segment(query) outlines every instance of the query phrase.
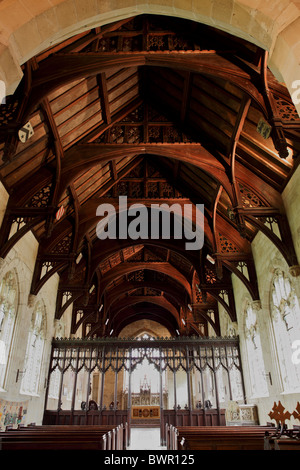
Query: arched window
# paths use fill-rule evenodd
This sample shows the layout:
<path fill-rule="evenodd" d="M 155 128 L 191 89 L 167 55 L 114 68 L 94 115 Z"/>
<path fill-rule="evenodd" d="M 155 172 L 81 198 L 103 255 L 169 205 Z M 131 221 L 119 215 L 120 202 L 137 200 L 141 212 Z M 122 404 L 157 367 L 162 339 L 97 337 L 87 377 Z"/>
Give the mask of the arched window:
<path fill-rule="evenodd" d="M 159 358 L 159 349 L 155 348 L 153 349 L 149 349 L 142 361 L 138 363 L 132 375 L 132 392 L 138 393 L 140 390 L 140 388 L 145 381 L 145 378 L 147 378 L 148 383 L 151 387 L 152 392 L 158 393 L 160 389 L 160 382 L 159 373 L 149 358 L 149 362 L 146 356 L 149 354 L 153 360 L 153 358 Z M 145 340 L 154 340 L 154 337 L 147 332 L 142 332 L 137 335 L 135 339 L 140 341 Z M 144 354 L 144 351 L 140 352 L 138 349 L 132 349 L 132 357 L 139 357 L 140 354 Z"/>
<path fill-rule="evenodd" d="M 42 303 L 38 302 L 35 308 L 32 316 L 27 345 L 24 367 L 24 373 L 21 384 L 21 393 L 32 394 L 38 394 L 38 390 L 43 354 L 45 339 L 45 310 Z"/>
<path fill-rule="evenodd" d="M 251 395 L 255 397 L 269 396 L 263 357 L 260 334 L 258 328 L 256 312 L 252 307 L 251 303 L 249 301 L 246 306 L 245 327 L 246 342 L 251 388 Z"/>
<path fill-rule="evenodd" d="M 3 388 L 8 365 L 8 360 L 12 342 L 15 323 L 16 318 L 18 297 L 17 281 L 14 273 L 10 270 L 3 278 L 0 285 L 0 389 Z"/>
<path fill-rule="evenodd" d="M 50 377 L 50 381 L 48 385 L 49 387 L 48 394 L 48 398 L 58 399 L 59 397 L 59 392 L 61 376 L 61 372 L 58 366 L 56 364 L 56 367 L 52 371 Z M 65 337 L 64 330 L 65 332 L 65 327 L 62 319 L 60 320 L 56 320 L 55 323 L 55 330 L 54 337 L 57 338 L 61 338 Z"/>
<path fill-rule="evenodd" d="M 279 268 L 275 273 L 272 284 L 271 293 L 271 316 L 277 351 L 279 364 L 283 386 L 285 392 L 294 392 L 299 390 L 300 386 L 300 366 L 292 362 L 292 345 L 295 340 L 299 340 L 300 336 L 300 311 L 298 299 L 289 279 Z"/>

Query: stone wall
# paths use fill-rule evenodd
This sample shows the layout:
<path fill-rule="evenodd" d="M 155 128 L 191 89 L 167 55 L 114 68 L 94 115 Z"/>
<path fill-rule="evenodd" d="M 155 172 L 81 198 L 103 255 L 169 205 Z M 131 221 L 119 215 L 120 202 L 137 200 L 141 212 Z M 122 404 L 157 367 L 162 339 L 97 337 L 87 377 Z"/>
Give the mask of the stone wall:
<path fill-rule="evenodd" d="M 299 211 L 300 189 L 300 168 L 298 167 L 295 172 L 292 178 L 285 188 L 282 194 L 282 197 L 286 213 L 288 218 L 297 257 L 299 263 L 300 257 L 300 222 Z"/>
<path fill-rule="evenodd" d="M 54 275 L 43 287 L 35 298 L 29 298 L 30 287 L 38 246 L 37 242 L 32 233 L 28 233 L 15 246 L 1 263 L 1 276 L 13 269 L 17 274 L 19 293 L 19 302 L 16 327 L 9 369 L 4 391 L 0 393 L 0 399 L 15 402 L 21 402 L 28 401 L 27 422 L 41 422 L 43 410 L 45 386 L 50 356 L 51 340 L 53 336 L 69 336 L 72 307 L 68 309 L 61 321 L 54 321 L 56 292 L 58 284 L 58 276 Z M 287 410 L 292 412 L 300 394 L 282 394 L 282 385 L 277 363 L 272 330 L 270 326 L 270 290 L 273 273 L 276 267 L 280 267 L 288 273 L 288 266 L 280 253 L 264 234 L 260 233 L 254 239 L 252 246 L 257 273 L 261 303 L 258 318 L 259 327 L 262 339 L 264 360 L 266 372 L 271 372 L 272 384 L 268 381 L 269 397 L 251 397 L 247 356 L 245 348 L 244 319 L 245 303 L 251 299 L 250 294 L 240 280 L 234 274 L 232 278 L 237 314 L 237 323 L 232 323 L 222 306 L 219 306 L 221 330 L 221 334 L 225 336 L 235 333 L 240 336 L 241 354 L 245 383 L 247 401 L 258 406 L 259 419 L 262 424 L 270 420 L 268 414 L 272 407 L 274 402 L 280 400 Z M 24 395 L 20 393 L 20 381 L 16 382 L 17 370 L 23 371 L 29 323 L 34 306 L 40 299 L 44 302 L 47 316 L 46 343 L 41 374 L 40 388 L 37 396 Z M 298 216 L 297 199 L 299 202 L 299 185 L 300 171 L 297 170 L 283 193 L 283 200 L 286 208 L 297 253 L 299 258 L 299 236 L 300 224 Z M 165 337 L 170 336 L 169 331 L 155 322 L 141 320 L 128 326 L 121 331 L 120 337 L 132 337 L 146 332 L 157 337 Z M 106 377 L 106 393 L 105 402 L 109 403 L 113 398 L 113 386 L 114 378 L 112 373 L 112 383 L 110 388 L 110 377 Z M 0 218 L 4 211 L 7 200 L 7 194 L 2 186 L 0 191 L 3 196 L 0 200 Z M 293 278 L 293 282 L 299 295 L 299 278 Z M 118 385 L 118 399 L 121 393 L 122 379 Z M 296 424 L 292 419 L 290 424 Z M 214 335 L 210 328 L 210 335 Z"/>
<path fill-rule="evenodd" d="M 293 81 L 300 78 L 299 24 L 300 20 L 299 3 L 288 0 L 280 0 L 269 2 L 258 0 L 132 0 L 45 0 L 21 2 L 17 0 L 1 0 L 0 5 L 0 77 L 5 83 L 8 95 L 14 92 L 22 76 L 20 65 L 46 48 L 83 31 L 135 15 L 146 13 L 167 15 L 186 18 L 213 26 L 259 45 L 270 52 L 269 66 L 278 78 L 286 83 L 291 94 L 293 93 Z M 299 103 L 295 103 L 299 110 Z"/>
<path fill-rule="evenodd" d="M 237 323 L 232 323 L 223 307 L 219 305 L 221 332 L 223 336 L 229 335 L 234 331 L 240 336 L 240 342 L 241 356 L 243 368 L 247 402 L 257 404 L 260 423 L 264 424 L 270 420 L 268 414 L 272 409 L 274 402 L 280 401 L 286 409 L 292 413 L 299 399 L 299 393 L 284 393 L 282 381 L 280 374 L 274 341 L 273 331 L 271 325 L 270 308 L 271 284 L 275 269 L 280 268 L 289 274 L 289 267 L 279 251 L 264 234 L 258 232 L 252 244 L 252 249 L 257 275 L 261 306 L 258 310 L 257 318 L 262 344 L 263 356 L 266 373 L 271 373 L 272 384 L 268 378 L 269 397 L 251 397 L 248 361 L 245 342 L 245 308 L 247 301 L 252 301 L 250 294 L 242 282 L 233 274 L 232 278 L 237 316 Z M 299 241 L 300 227 L 299 211 L 298 210 L 300 194 L 299 186 L 300 180 L 300 172 L 298 168 L 286 187 L 282 196 L 290 226 L 298 261 L 300 257 L 300 245 Z M 300 278 L 290 276 L 291 282 L 300 300 Z M 300 423 L 292 418 L 287 424 L 291 426 Z"/>
<path fill-rule="evenodd" d="M 0 273 L 1 278 L 9 271 L 13 270 L 16 274 L 18 285 L 18 304 L 15 328 L 12 347 L 10 354 L 8 372 L 4 386 L 4 391 L 0 391 L 0 399 L 12 402 L 28 402 L 26 422 L 41 422 L 43 414 L 44 399 L 46 382 L 48 376 L 48 372 L 51 349 L 51 343 L 53 336 L 69 336 L 70 314 L 68 311 L 61 322 L 54 321 L 57 288 L 59 279 L 57 275 L 52 276 L 41 289 L 37 296 L 29 296 L 33 272 L 38 249 L 38 244 L 33 234 L 29 232 L 21 239 L 1 262 Z M 42 301 L 45 307 L 46 317 L 46 340 L 43 355 L 38 394 L 35 396 L 20 393 L 21 377 L 16 383 L 17 371 L 23 371 L 29 329 L 31 318 L 35 306 L 38 301 Z M 1 221 L 7 202 L 7 194 L 1 183 L 0 186 L 0 210 Z"/>
<path fill-rule="evenodd" d="M 119 338 L 133 338 L 145 333 L 150 336 L 157 337 L 170 337 L 170 332 L 164 327 L 158 323 L 154 321 L 148 320 L 140 320 L 132 323 L 124 328 L 119 334 Z"/>

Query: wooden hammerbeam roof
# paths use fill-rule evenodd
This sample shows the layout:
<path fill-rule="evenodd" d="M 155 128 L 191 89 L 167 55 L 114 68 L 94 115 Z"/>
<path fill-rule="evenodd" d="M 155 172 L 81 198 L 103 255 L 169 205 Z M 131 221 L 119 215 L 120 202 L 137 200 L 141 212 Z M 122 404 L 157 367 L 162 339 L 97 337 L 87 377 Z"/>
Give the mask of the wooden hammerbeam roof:
<path fill-rule="evenodd" d="M 35 296 L 54 272 L 60 275 L 56 317 L 60 318 L 69 305 L 73 305 L 73 334 L 83 324 L 85 334 L 102 336 L 141 317 L 161 320 L 174 333 L 200 334 L 210 324 L 219 333 L 217 304 L 221 303 L 232 320 L 236 320 L 231 280 L 233 272 L 243 281 L 254 301 L 259 299 L 255 270 L 251 250 L 251 242 L 258 230 L 263 231 L 281 252 L 290 266 L 298 264 L 280 194 L 298 165 L 300 120 L 285 86 L 278 82 L 267 67 L 268 53 L 254 45 L 207 26 L 182 19 L 147 15 L 140 15 L 84 32 L 50 48 L 23 64 L 24 77 L 14 95 L 9 97 L 0 110 L 0 177 L 10 196 L 0 235 L 0 254 L 3 258 L 25 233 L 32 229 L 40 245 L 30 292 Z M 103 201 L 110 202 L 117 208 L 119 195 L 126 195 L 129 201 L 192 204 L 203 203 L 205 207 L 205 243 L 202 250 L 188 253 L 178 240 L 100 241 L 96 233 L 96 208 Z M 34 134 L 24 142 L 20 141 L 18 131 L 29 121 Z M 57 221 L 56 213 L 63 205 L 65 214 Z M 271 228 L 277 225 L 281 237 Z"/>

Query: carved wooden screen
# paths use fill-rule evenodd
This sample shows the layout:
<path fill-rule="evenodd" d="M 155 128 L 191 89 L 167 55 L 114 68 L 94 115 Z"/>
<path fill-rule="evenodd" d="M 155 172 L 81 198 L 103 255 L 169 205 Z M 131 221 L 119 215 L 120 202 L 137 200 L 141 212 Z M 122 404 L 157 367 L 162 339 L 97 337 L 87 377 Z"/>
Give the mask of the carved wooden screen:
<path fill-rule="evenodd" d="M 236 338 L 217 338 L 213 339 L 182 337 L 175 339 L 146 339 L 141 340 L 108 338 L 87 340 L 75 339 L 62 339 L 53 341 L 46 402 L 46 409 L 59 412 L 67 410 L 73 411 L 77 409 L 87 412 L 98 410 L 99 414 L 107 410 L 116 411 L 130 409 L 132 404 L 131 398 L 132 378 L 137 367 L 145 361 L 158 372 L 160 379 L 160 400 L 159 405 L 162 410 L 168 409 L 177 410 L 215 409 L 224 408 L 229 399 L 244 402 L 244 391 L 238 341 Z M 95 383 L 97 388 L 93 388 Z"/>

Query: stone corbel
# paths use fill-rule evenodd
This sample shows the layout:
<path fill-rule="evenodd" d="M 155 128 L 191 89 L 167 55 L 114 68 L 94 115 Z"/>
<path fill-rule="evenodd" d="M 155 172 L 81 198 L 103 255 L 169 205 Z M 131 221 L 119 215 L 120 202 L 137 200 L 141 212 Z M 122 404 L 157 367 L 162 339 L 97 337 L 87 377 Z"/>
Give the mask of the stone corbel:
<path fill-rule="evenodd" d="M 34 305 L 36 299 L 36 295 L 33 294 L 29 294 L 28 299 L 28 300 L 27 304 L 29 308 L 32 308 Z"/>
<path fill-rule="evenodd" d="M 289 154 L 287 146 L 287 142 L 284 134 L 283 127 L 281 120 L 275 119 L 273 119 L 273 128 L 271 133 L 273 142 L 275 147 L 279 154 L 280 158 L 285 159 L 289 156 Z"/>
<path fill-rule="evenodd" d="M 289 272 L 292 277 L 298 277 L 300 274 L 300 266 L 298 265 L 294 265 L 289 268 Z"/>
<path fill-rule="evenodd" d="M 253 310 L 256 312 L 257 312 L 262 309 L 261 301 L 259 300 L 255 300 L 253 301 L 252 301 L 251 305 Z"/>

